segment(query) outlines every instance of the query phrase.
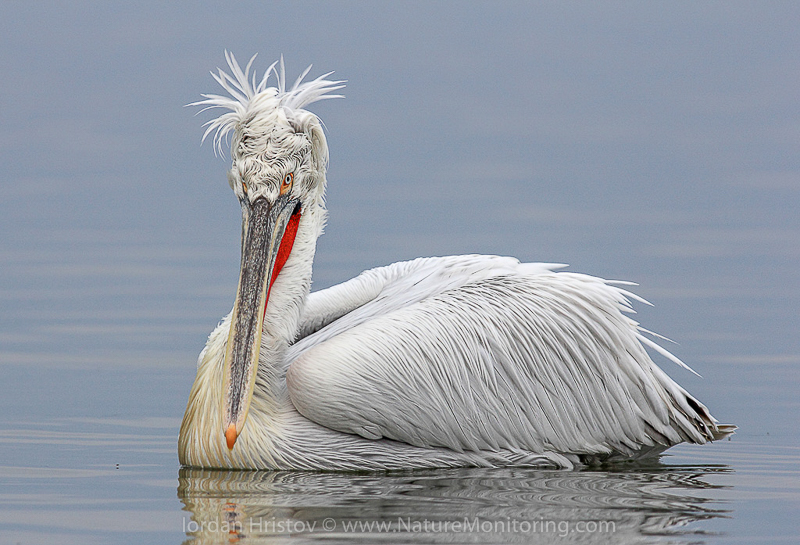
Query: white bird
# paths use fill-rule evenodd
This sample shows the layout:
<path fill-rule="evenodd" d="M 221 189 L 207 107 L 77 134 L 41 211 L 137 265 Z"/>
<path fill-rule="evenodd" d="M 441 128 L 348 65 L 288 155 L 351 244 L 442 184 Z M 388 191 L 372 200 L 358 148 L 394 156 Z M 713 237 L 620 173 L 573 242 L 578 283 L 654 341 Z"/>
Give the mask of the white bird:
<path fill-rule="evenodd" d="M 230 110 L 210 122 L 204 137 L 212 133 L 216 151 L 231 134 L 231 167 L 227 180 L 241 203 L 243 216 L 241 272 L 234 308 L 211 334 L 202 354 L 179 435 L 179 460 L 186 466 L 253 469 L 384 470 L 437 467 L 526 465 L 560 468 L 654 455 L 679 442 L 704 443 L 730 435 L 736 426 L 720 425 L 699 402 L 666 375 L 648 356 L 645 345 L 680 364 L 678 359 L 646 337 L 631 317 L 630 299 L 640 299 L 615 283 L 587 275 L 555 271 L 560 266 L 519 262 L 514 258 L 474 255 L 416 259 L 370 270 L 339 285 L 310 294 L 313 256 L 327 214 L 324 202 L 328 150 L 320 119 L 303 108 L 316 101 L 341 96 L 330 94 L 345 85 L 322 77 L 303 83 L 310 67 L 288 88 L 283 63 L 274 63 L 257 83 L 251 59 L 244 71 L 226 51 L 230 72 L 211 73 L 230 96 L 207 95 L 195 105 Z M 277 80 L 275 88 L 266 85 L 273 72 Z"/>

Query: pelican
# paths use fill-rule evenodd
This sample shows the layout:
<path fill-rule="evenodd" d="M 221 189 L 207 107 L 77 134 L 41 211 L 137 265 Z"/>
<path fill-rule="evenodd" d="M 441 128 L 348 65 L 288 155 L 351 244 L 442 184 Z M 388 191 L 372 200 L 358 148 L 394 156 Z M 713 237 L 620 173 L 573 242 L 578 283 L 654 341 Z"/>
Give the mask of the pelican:
<path fill-rule="evenodd" d="M 282 59 L 272 64 L 258 81 L 250 60 L 243 71 L 232 54 L 225 53 L 229 70 L 211 74 L 230 96 L 208 95 L 193 105 L 226 110 L 209 124 L 203 138 L 213 133 L 214 152 L 220 152 L 230 136 L 231 167 L 227 179 L 242 208 L 241 267 L 234 307 L 211 334 L 201 354 L 179 436 L 179 460 L 184 466 L 276 470 L 386 470 L 470 466 L 539 466 L 565 468 L 652 456 L 680 442 L 703 444 L 732 434 L 735 426 L 718 424 L 706 407 L 666 375 L 649 357 L 645 346 L 684 366 L 629 317 L 632 299 L 642 301 L 619 283 L 561 270 L 554 264 L 524 263 L 509 257 L 474 255 L 422 258 L 368 270 L 347 282 L 310 293 L 313 257 L 326 217 L 325 196 L 328 149 L 320 118 L 304 108 L 317 101 L 336 97 L 344 82 L 327 79 L 332 72 L 306 82 L 308 68 L 289 88 Z M 273 73 L 276 86 L 267 86 Z"/>

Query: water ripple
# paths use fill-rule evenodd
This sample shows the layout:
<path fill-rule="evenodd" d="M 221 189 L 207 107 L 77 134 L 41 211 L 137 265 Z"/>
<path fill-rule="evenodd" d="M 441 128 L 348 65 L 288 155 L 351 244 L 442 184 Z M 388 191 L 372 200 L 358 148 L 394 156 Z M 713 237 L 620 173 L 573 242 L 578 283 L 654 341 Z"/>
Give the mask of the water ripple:
<path fill-rule="evenodd" d="M 720 487 L 708 481 L 708 476 L 731 472 L 727 466 L 679 467 L 658 465 L 632 470 L 570 472 L 518 469 L 465 469 L 387 474 L 363 474 L 219 471 L 181 468 L 178 495 L 192 519 L 183 522 L 188 536 L 198 543 L 214 543 L 231 534 L 246 543 L 266 543 L 282 537 L 304 540 L 404 542 L 410 539 L 421 543 L 464 542 L 511 542 L 650 543 L 666 535 L 679 542 L 696 540 L 698 531 L 692 523 L 727 516 L 728 510 L 711 493 Z"/>

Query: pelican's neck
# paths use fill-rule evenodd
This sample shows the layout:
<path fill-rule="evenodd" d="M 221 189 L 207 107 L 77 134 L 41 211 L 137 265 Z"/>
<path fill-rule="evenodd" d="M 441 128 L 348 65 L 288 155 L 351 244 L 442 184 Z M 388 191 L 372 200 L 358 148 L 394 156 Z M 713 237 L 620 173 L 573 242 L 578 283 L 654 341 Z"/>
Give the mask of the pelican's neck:
<path fill-rule="evenodd" d="M 288 363 L 284 361 L 287 348 L 294 340 L 297 334 L 300 318 L 311 286 L 312 268 L 317 239 L 321 233 L 325 222 L 326 211 L 322 203 L 313 203 L 303 207 L 297 233 L 290 255 L 271 287 L 264 317 L 257 379 L 260 384 L 256 389 L 257 394 L 278 402 L 285 391 L 285 373 Z"/>

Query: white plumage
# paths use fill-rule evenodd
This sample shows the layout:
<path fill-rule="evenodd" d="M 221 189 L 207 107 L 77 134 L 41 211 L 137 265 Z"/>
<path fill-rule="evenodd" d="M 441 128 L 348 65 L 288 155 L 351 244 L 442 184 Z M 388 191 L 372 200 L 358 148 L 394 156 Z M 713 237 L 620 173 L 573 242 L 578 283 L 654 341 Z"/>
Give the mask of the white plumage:
<path fill-rule="evenodd" d="M 656 367 L 644 349 L 646 344 L 679 363 L 675 357 L 649 339 L 629 316 L 631 294 L 617 284 L 582 274 L 556 272 L 557 264 L 521 264 L 513 258 L 475 255 L 417 259 L 367 271 L 347 282 L 309 295 L 313 255 L 326 215 L 323 198 L 328 151 L 318 118 L 302 108 L 343 86 L 324 77 L 302 84 L 306 71 L 288 91 L 282 66 L 272 65 L 258 85 L 250 70 L 252 59 L 243 72 L 232 55 L 226 56 L 233 75 L 220 71 L 215 77 L 233 98 L 210 95 L 197 104 L 231 110 L 209 123 L 217 149 L 232 132 L 230 184 L 243 206 L 242 276 L 234 310 L 211 335 L 202 355 L 179 437 L 179 460 L 191 466 L 278 469 L 376 470 L 447 466 L 542 465 L 561 467 L 654 455 L 679 442 L 704 443 L 730 434 L 736 427 L 718 425 L 707 409 Z M 265 87 L 271 71 L 277 75 L 278 88 Z M 259 239 L 260 225 L 274 225 Z"/>

